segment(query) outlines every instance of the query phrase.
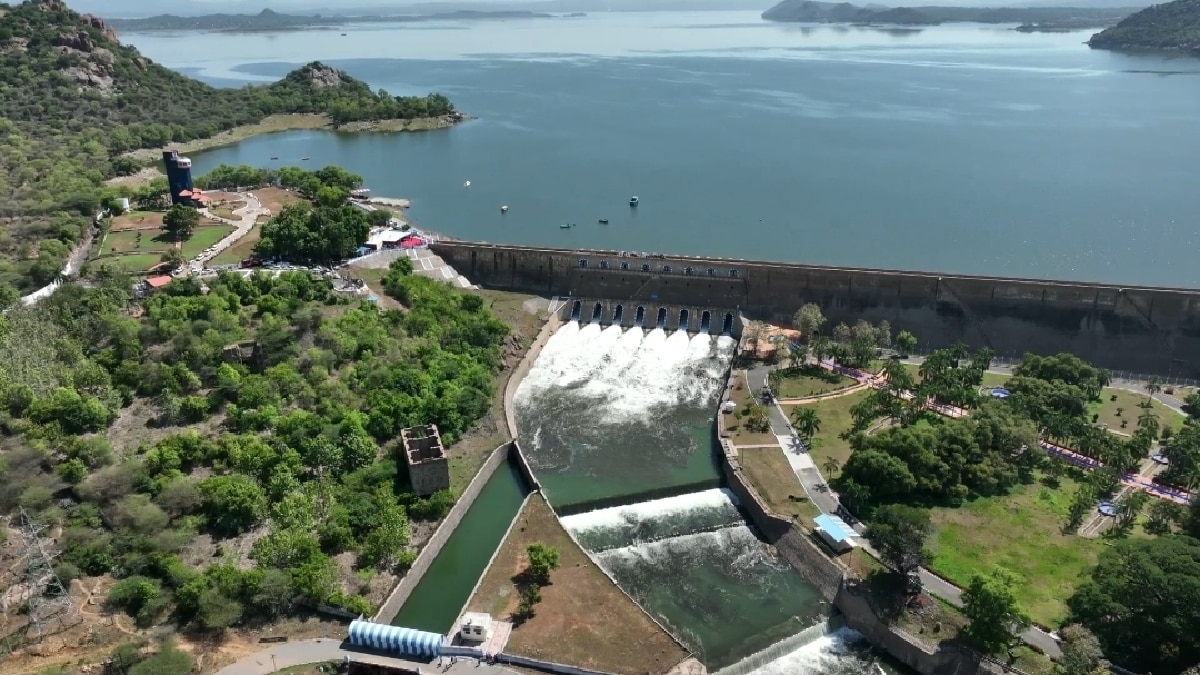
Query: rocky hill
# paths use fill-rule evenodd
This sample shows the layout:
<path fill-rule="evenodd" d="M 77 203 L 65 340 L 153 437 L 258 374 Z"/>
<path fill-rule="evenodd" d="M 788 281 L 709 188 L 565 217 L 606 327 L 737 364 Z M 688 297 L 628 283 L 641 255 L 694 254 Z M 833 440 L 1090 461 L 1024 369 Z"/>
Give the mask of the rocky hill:
<path fill-rule="evenodd" d="M 1200 0 L 1176 0 L 1144 9 L 1126 18 L 1116 25 L 1093 36 L 1088 43 L 1091 48 L 1118 50 L 1146 50 L 1180 52 L 1200 54 Z"/>
<path fill-rule="evenodd" d="M 373 91 L 369 85 L 321 63 L 313 63 L 270 85 L 220 90 L 156 64 L 119 41 L 116 33 L 100 19 L 75 12 L 60 0 L 31 0 L 15 6 L 0 4 L 0 307 L 9 304 L 14 289 L 27 290 L 53 280 L 71 247 L 81 238 L 105 194 L 100 186 L 108 177 L 138 169 L 119 157 L 127 151 L 203 138 L 280 113 L 327 113 L 335 124 L 368 120 L 437 117 L 455 112 L 445 96 L 397 97 Z"/>

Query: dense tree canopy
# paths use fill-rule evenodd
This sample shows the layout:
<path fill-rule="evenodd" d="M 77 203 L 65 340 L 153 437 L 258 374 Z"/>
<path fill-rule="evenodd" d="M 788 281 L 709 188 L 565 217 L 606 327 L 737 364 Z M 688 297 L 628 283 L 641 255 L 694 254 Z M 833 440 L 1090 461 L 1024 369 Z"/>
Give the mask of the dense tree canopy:
<path fill-rule="evenodd" d="M 1114 662 L 1136 671 L 1175 675 L 1200 662 L 1200 553 L 1200 541 L 1191 537 L 1174 535 L 1151 540 L 1139 539 L 1122 540 L 1103 552 L 1090 581 L 1083 585 L 1069 601 L 1072 619 L 1088 627 L 1099 639 L 1106 653 Z"/>
<path fill-rule="evenodd" d="M 408 488 L 402 462 L 392 455 L 401 427 L 437 423 L 445 443 L 454 443 L 490 406 L 505 328 L 477 297 L 428 278 L 410 276 L 411 266 L 397 265 L 384 288 L 406 304 L 406 311 L 388 310 L 332 292 L 330 281 L 301 272 L 245 277 L 230 273 L 208 281 L 206 294 L 196 282 L 182 278 L 141 302 L 140 317 L 128 311 L 134 304 L 127 277 L 100 275 L 93 287 L 68 285 L 41 305 L 0 316 L 0 420 L 9 434 L 0 465 L 0 512 L 22 506 L 43 521 L 61 526 L 63 576 L 118 576 L 110 603 L 147 625 L 171 618 L 214 631 L 254 617 L 269 618 L 290 611 L 295 601 L 331 604 L 370 614 L 371 608 L 333 562 L 332 555 L 352 551 L 359 566 L 401 570 L 411 564 L 410 522 L 444 516 L 455 500 L 447 491 L 419 499 Z M 183 548 L 204 532 L 221 544 L 251 532 L 256 541 L 243 565 L 222 556 L 196 567 L 184 561 Z M 154 439 L 114 441 L 113 419 L 140 419 L 163 429 Z"/>
<path fill-rule="evenodd" d="M 328 201 L 314 208 L 306 204 L 289 204 L 262 227 L 261 238 L 255 250 L 256 255 L 264 259 L 279 259 L 300 263 L 327 263 L 352 257 L 356 249 L 366 241 L 370 228 L 366 214 L 358 208 L 344 203 L 336 206 Z M 330 191 L 338 188 L 323 188 Z"/>

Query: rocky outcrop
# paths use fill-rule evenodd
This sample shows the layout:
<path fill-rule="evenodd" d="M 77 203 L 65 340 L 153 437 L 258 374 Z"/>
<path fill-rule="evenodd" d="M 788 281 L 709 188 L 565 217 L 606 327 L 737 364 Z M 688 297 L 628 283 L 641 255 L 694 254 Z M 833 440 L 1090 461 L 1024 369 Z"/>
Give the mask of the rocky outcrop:
<path fill-rule="evenodd" d="M 343 73 L 334 68 L 320 64 L 306 66 L 303 72 L 311 86 L 318 89 L 323 88 L 335 87 L 341 84 L 343 80 Z"/>

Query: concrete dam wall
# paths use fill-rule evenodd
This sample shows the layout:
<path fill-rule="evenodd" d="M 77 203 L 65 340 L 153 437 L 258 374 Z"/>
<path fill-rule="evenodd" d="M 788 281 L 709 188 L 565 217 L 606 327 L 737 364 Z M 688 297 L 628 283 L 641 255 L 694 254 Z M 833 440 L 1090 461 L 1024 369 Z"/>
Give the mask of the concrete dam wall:
<path fill-rule="evenodd" d="M 1102 367 L 1152 374 L 1200 378 L 1200 290 L 1117 286 L 1095 283 L 1015 279 L 676 256 L 632 257 L 613 251 L 583 251 L 439 241 L 432 249 L 464 276 L 480 286 L 544 295 L 640 302 L 661 306 L 739 309 L 752 318 L 787 323 L 797 308 L 811 301 L 821 306 L 830 323 L 889 320 L 895 330 L 911 330 L 925 347 L 940 348 L 961 341 L 975 347 L 989 346 L 1000 354 L 1071 352 Z"/>

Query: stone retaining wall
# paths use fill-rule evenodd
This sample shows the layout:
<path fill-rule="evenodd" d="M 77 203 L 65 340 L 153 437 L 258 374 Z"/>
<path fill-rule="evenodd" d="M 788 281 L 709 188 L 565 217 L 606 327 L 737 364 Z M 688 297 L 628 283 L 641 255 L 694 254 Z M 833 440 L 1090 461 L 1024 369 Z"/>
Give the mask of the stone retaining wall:
<path fill-rule="evenodd" d="M 433 562 L 478 496 L 487 482 L 508 457 L 508 442 L 494 450 L 453 507 L 437 528 L 433 535 L 423 548 L 410 569 L 372 619 L 374 623 L 390 624 L 402 606 Z"/>
<path fill-rule="evenodd" d="M 511 654 L 503 653 L 497 656 L 497 662 L 520 666 L 562 675 L 613 675 L 602 671 L 598 671 L 546 661 Z"/>

